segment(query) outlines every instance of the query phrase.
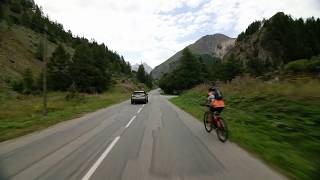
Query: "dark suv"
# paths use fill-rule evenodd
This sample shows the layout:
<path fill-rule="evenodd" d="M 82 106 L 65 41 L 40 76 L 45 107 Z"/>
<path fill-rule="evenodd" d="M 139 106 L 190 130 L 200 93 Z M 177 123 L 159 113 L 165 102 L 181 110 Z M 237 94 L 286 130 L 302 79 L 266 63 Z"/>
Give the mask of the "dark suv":
<path fill-rule="evenodd" d="M 142 103 L 146 103 L 144 104 L 148 103 L 148 94 L 144 91 L 134 91 L 131 96 L 131 104 Z"/>

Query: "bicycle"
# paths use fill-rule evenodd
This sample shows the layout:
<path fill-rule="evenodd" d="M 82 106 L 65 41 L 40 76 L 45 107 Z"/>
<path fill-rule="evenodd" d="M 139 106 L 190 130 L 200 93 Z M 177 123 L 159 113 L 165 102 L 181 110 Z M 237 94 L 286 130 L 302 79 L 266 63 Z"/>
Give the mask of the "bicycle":
<path fill-rule="evenodd" d="M 228 138 L 229 133 L 228 132 L 228 128 L 227 124 L 220 115 L 221 114 L 217 112 L 213 112 L 213 115 L 211 120 L 208 120 L 208 114 L 210 110 L 209 110 L 204 113 L 203 120 L 205 128 L 205 130 L 209 133 L 211 133 L 212 130 L 215 129 L 217 134 L 218 139 L 222 142 L 226 142 Z M 210 107 L 210 105 L 201 105 L 203 106 Z"/>

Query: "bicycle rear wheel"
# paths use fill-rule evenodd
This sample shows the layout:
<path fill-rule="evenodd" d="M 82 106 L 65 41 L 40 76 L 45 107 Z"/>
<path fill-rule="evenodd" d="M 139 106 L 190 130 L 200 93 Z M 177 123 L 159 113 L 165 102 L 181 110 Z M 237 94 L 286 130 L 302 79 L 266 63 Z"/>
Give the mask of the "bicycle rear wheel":
<path fill-rule="evenodd" d="M 205 125 L 205 129 L 209 134 L 212 130 L 212 126 L 211 122 L 213 121 L 209 121 L 208 118 L 208 112 L 205 112 L 203 117 L 204 127 Z"/>
<path fill-rule="evenodd" d="M 223 119 L 222 117 L 219 117 L 218 127 L 217 127 L 216 131 L 218 138 L 221 142 L 226 142 L 228 139 L 228 128 L 227 124 Z"/>

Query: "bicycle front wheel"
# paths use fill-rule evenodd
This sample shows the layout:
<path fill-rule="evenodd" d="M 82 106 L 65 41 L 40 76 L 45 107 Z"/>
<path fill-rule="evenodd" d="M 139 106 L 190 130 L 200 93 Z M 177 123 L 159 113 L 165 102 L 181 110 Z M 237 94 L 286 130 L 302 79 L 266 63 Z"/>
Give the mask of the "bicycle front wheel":
<path fill-rule="evenodd" d="M 208 119 L 208 112 L 205 112 L 203 117 L 204 127 L 205 125 L 205 129 L 209 134 L 212 130 L 212 124 L 210 123 L 213 122 Z"/>

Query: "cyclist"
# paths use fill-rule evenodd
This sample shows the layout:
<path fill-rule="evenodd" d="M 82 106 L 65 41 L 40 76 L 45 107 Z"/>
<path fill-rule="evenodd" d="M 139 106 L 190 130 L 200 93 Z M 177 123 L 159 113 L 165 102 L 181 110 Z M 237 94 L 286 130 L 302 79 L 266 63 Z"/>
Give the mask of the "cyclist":
<path fill-rule="evenodd" d="M 213 117 L 213 115 L 216 112 L 221 113 L 225 106 L 225 104 L 221 93 L 219 89 L 215 87 L 210 87 L 208 90 L 208 94 L 207 103 L 209 106 L 209 112 L 208 117 L 211 121 Z"/>

